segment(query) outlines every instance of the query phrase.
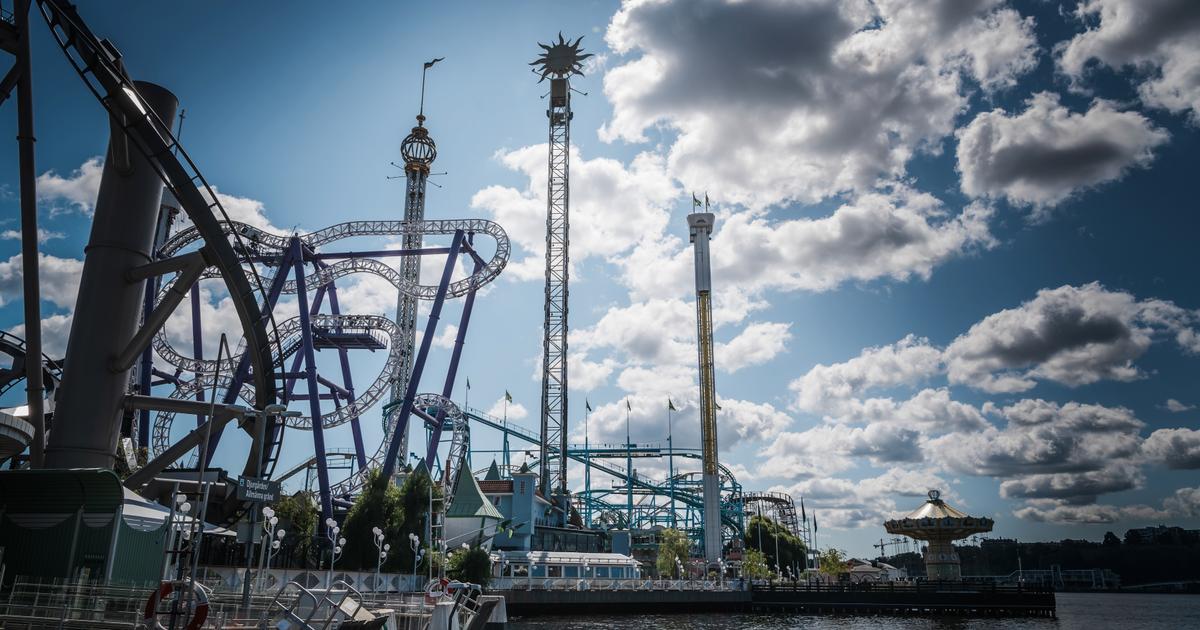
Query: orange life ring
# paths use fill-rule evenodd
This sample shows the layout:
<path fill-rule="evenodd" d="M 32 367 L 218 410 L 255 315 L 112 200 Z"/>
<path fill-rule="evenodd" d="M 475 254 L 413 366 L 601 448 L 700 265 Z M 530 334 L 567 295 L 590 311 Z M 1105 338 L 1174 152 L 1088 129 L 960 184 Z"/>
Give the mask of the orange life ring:
<path fill-rule="evenodd" d="M 170 595 L 174 589 L 174 582 L 164 581 L 157 590 L 152 593 L 147 602 L 144 613 L 143 624 L 156 630 L 166 630 L 157 620 L 157 606 L 160 601 Z M 197 602 L 192 620 L 185 626 L 183 630 L 199 630 L 207 617 L 209 604 L 205 593 L 202 588 L 196 587 L 195 591 Z"/>

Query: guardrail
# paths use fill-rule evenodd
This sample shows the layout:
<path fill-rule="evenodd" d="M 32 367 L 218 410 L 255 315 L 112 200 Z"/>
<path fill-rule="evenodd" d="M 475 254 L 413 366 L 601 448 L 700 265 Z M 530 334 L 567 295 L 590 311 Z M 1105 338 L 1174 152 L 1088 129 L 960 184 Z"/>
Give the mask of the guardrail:
<path fill-rule="evenodd" d="M 573 578 L 506 578 L 493 578 L 489 584 L 489 590 L 508 590 L 527 591 L 531 590 L 586 591 L 736 591 L 745 590 L 738 580 L 671 580 L 637 579 Z"/>

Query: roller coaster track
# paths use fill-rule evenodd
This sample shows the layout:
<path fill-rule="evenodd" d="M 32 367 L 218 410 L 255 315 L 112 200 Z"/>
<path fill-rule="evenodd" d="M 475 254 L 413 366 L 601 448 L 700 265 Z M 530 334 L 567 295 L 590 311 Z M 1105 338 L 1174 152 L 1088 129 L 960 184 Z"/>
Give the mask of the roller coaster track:
<path fill-rule="evenodd" d="M 594 470 L 604 473 L 619 479 L 628 479 L 635 489 L 647 490 L 652 494 L 668 497 L 669 492 L 664 483 L 646 477 L 635 472 L 631 475 L 624 467 L 607 461 L 601 458 L 588 458 L 580 450 L 568 449 L 568 458 L 589 466 Z M 539 444 L 540 440 L 533 432 L 504 422 L 478 410 L 467 408 L 463 413 L 468 420 L 508 434 L 534 444 Z M 703 510 L 703 499 L 698 493 L 680 492 L 676 489 L 675 500 L 695 509 Z M 737 493 L 739 487 L 732 472 L 722 465 L 720 472 L 722 479 Z M 723 511 L 722 520 L 725 525 L 741 533 L 743 524 Z M 674 456 L 701 460 L 701 454 L 697 452 L 676 452 Z"/>
<path fill-rule="evenodd" d="M 367 390 L 345 405 L 321 416 L 322 428 L 332 428 L 345 423 L 376 403 L 385 393 L 390 383 L 391 370 L 399 363 L 399 348 L 394 344 L 389 344 L 390 351 L 383 369 Z M 390 318 L 372 315 L 330 315 L 320 314 L 312 317 L 312 325 L 318 332 L 338 328 L 344 331 L 372 331 L 383 332 L 391 341 L 398 333 L 398 327 Z M 153 429 L 152 452 L 156 457 L 172 445 L 170 437 L 172 424 L 176 413 L 162 410 L 156 417 Z M 279 330 L 284 339 L 280 345 L 283 349 L 283 359 L 292 356 L 302 343 L 299 317 L 284 321 Z M 194 381 L 188 381 L 174 390 L 169 397 L 181 399 L 192 399 L 198 389 L 211 387 L 211 372 L 204 373 L 204 384 L 193 386 Z M 308 416 L 286 417 L 286 427 L 295 429 L 312 430 L 312 418 Z M 222 390 L 232 384 L 232 378 L 222 377 L 218 384 Z M 244 388 L 240 395 L 245 400 L 248 391 Z"/>
<path fill-rule="evenodd" d="M 460 230 L 467 234 L 483 234 L 495 239 L 496 248 L 492 256 L 477 273 L 453 282 L 449 286 L 447 298 L 456 298 L 466 295 L 473 286 L 477 289 L 489 283 L 499 275 L 507 263 L 511 246 L 506 233 L 499 224 L 485 219 L 446 219 L 414 221 L 353 221 L 341 223 L 298 236 L 302 243 L 311 250 L 335 241 L 354 237 L 419 235 L 424 236 L 451 235 Z M 385 264 L 368 259 L 359 258 L 338 262 L 307 277 L 305 286 L 312 287 L 322 285 L 349 274 L 370 271 L 385 278 L 405 294 L 421 299 L 432 300 L 438 289 L 437 285 L 411 284 Z M 253 245 L 245 250 L 248 256 L 261 257 L 277 256 L 287 245 L 288 237 L 274 234 L 246 224 L 237 222 L 222 223 L 222 230 L 228 235 L 237 235 Z M 164 256 L 173 255 L 200 238 L 193 228 L 188 228 L 177 233 L 163 245 L 162 252 Z M 284 287 L 286 292 L 295 293 L 295 281 Z"/>
<path fill-rule="evenodd" d="M 746 492 L 741 495 L 741 500 L 744 506 L 756 503 L 762 503 L 770 505 L 775 515 L 775 520 L 782 525 L 793 535 L 798 537 L 802 536 L 801 526 L 797 515 L 794 501 L 789 494 L 774 492 Z M 748 516 L 751 512 L 748 507 L 744 507 L 745 512 Z"/>
<path fill-rule="evenodd" d="M 8 332 L 0 331 L 0 353 L 7 355 L 13 359 L 10 368 L 0 368 L 0 395 L 2 395 L 17 383 L 23 381 L 25 376 L 24 364 L 26 353 L 25 341 L 21 338 Z M 51 359 L 43 354 L 42 359 L 43 382 L 48 393 L 56 389 L 61 380 L 62 370 L 60 362 Z"/>
<path fill-rule="evenodd" d="M 0 410 L 0 462 L 24 451 L 33 438 L 34 428 L 27 420 L 15 415 L 17 409 Z M 13 358 L 10 367 L 0 368 L 0 395 L 25 379 L 25 358 L 27 353 L 25 341 L 19 337 L 0 330 L 0 353 Z M 43 355 L 41 364 L 43 373 L 42 380 L 46 398 L 51 399 L 61 380 L 62 369 L 59 362 L 54 361 Z M 47 411 L 44 416 L 49 419 L 53 414 Z"/>

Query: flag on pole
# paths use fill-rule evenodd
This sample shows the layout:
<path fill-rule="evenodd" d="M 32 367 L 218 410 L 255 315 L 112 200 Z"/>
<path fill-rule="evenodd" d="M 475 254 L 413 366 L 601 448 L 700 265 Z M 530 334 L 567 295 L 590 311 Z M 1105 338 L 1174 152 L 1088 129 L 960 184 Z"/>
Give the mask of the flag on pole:
<path fill-rule="evenodd" d="M 471 389 L 471 385 L 468 377 L 467 379 L 466 377 L 466 389 L 469 390 Z"/>
<path fill-rule="evenodd" d="M 668 398 L 668 407 L 669 411 L 677 411 L 677 410 L 670 398 Z"/>
<path fill-rule="evenodd" d="M 807 522 L 807 519 L 804 505 L 803 496 L 801 499 L 801 506 L 802 518 L 804 522 Z"/>
<path fill-rule="evenodd" d="M 585 407 L 586 411 L 591 412 L 593 411 L 590 405 L 590 402 L 585 397 Z"/>
<path fill-rule="evenodd" d="M 719 411 L 723 409 L 722 408 L 714 399 L 714 402 L 715 410 Z"/>
<path fill-rule="evenodd" d="M 424 63 L 423 66 L 424 69 L 429 69 L 435 64 L 445 59 L 446 58 L 436 58 L 432 60 Z"/>
<path fill-rule="evenodd" d="M 506 389 L 505 391 L 505 401 L 508 402 L 512 402 L 513 400 L 512 396 L 511 395 Z"/>
<path fill-rule="evenodd" d="M 693 192 L 692 196 L 693 198 L 693 206 L 694 208 L 698 208 L 702 207 L 702 204 Z"/>
<path fill-rule="evenodd" d="M 706 209 L 709 207 L 709 199 L 707 193 L 705 193 L 704 201 L 704 205 Z"/>
<path fill-rule="evenodd" d="M 814 533 L 818 531 L 817 518 L 815 513 L 814 511 L 813 527 Z"/>
<path fill-rule="evenodd" d="M 627 411 L 631 411 L 631 407 L 630 403 L 628 399 L 626 399 L 626 401 Z"/>

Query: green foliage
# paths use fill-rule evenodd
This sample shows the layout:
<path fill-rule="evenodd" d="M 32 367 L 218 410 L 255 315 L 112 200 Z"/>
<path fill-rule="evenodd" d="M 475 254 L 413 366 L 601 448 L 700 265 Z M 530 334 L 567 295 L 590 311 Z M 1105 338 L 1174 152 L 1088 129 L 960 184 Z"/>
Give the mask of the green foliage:
<path fill-rule="evenodd" d="M 313 545 L 313 540 L 319 515 L 319 509 L 312 493 L 306 492 L 298 492 L 290 496 L 284 496 L 272 506 L 280 521 L 278 526 L 288 532 L 282 542 L 282 547 L 290 556 L 299 557 L 303 566 L 308 566 L 316 551 Z"/>
<path fill-rule="evenodd" d="M 395 571 L 407 573 L 412 571 L 414 554 L 409 541 L 409 534 L 415 534 L 420 540 L 420 545 L 425 549 L 424 558 L 418 567 L 418 572 L 424 571 L 432 557 L 439 554 L 430 551 L 427 533 L 431 491 L 435 508 L 440 505 L 441 487 L 434 483 L 424 468 L 419 468 L 417 472 L 408 474 L 399 490 L 403 516 L 401 528 L 394 539 L 389 537 L 388 541 L 393 545 L 389 560 L 385 565 Z"/>
<path fill-rule="evenodd" d="M 819 569 L 820 573 L 836 578 L 838 576 L 849 572 L 848 557 L 845 551 L 834 548 L 828 548 L 818 554 Z"/>
<path fill-rule="evenodd" d="M 481 585 L 486 588 L 491 578 L 491 562 L 489 552 L 477 547 L 466 549 L 459 548 L 451 554 L 447 566 L 447 575 L 452 579 Z"/>
<path fill-rule="evenodd" d="M 379 468 L 368 472 L 366 482 L 346 518 L 340 535 L 347 541 L 338 563 L 339 567 L 346 569 L 373 570 L 376 566 L 379 551 L 374 542 L 373 528 L 378 527 L 384 531 L 384 542 L 392 545 L 392 554 L 398 551 L 405 519 L 401 490 L 380 476 Z M 388 562 L 389 569 L 395 563 Z"/>
<path fill-rule="evenodd" d="M 338 565 L 347 569 L 374 570 L 378 551 L 373 541 L 373 528 L 378 527 L 384 531 L 384 543 L 392 546 L 382 566 L 384 571 L 408 573 L 413 571 L 414 554 L 408 534 L 414 534 L 420 538 L 422 548 L 428 546 L 427 531 L 431 490 L 435 506 L 440 504 L 441 491 L 424 470 L 406 476 L 404 483 L 400 488 L 380 477 L 380 470 L 368 471 L 368 478 L 342 526 L 341 536 L 348 540 Z M 425 570 L 432 554 L 426 549 L 423 560 L 417 567 L 418 573 Z"/>
<path fill-rule="evenodd" d="M 659 547 L 656 562 L 656 569 L 661 576 L 671 575 L 677 575 L 676 559 L 686 563 L 689 557 L 689 543 L 683 532 L 675 529 L 665 529 L 658 533 Z"/>
<path fill-rule="evenodd" d="M 743 553 L 742 573 L 742 577 L 749 579 L 760 579 L 765 578 L 771 575 L 771 571 L 768 566 L 765 554 L 755 549 L 748 549 Z"/>
<path fill-rule="evenodd" d="M 804 542 L 789 532 L 783 526 L 771 519 L 755 515 L 751 517 L 747 525 L 745 536 L 745 548 L 759 550 L 765 555 L 767 565 L 773 569 L 777 566 L 782 573 L 783 567 L 804 567 L 806 550 Z M 778 549 L 778 558 L 776 558 L 776 549 Z"/>

